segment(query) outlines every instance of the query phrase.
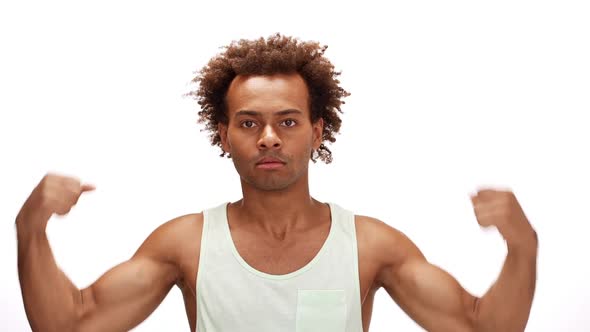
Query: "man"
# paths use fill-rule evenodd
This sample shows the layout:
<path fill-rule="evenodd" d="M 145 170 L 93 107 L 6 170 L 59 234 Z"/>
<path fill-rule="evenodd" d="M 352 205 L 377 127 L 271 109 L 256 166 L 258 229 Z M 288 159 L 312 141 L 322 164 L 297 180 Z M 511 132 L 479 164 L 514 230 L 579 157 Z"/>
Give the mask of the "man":
<path fill-rule="evenodd" d="M 132 258 L 108 271 L 89 287 L 79 290 L 56 265 L 45 232 L 46 224 L 52 214 L 65 215 L 75 205 L 81 194 L 95 188 L 76 179 L 55 174 L 46 175 L 25 202 L 17 217 L 19 275 L 26 313 L 33 331 L 126 331 L 136 326 L 153 312 L 174 284 L 182 290 L 191 331 L 368 331 L 374 295 L 382 286 L 408 315 L 428 331 L 524 331 L 535 290 L 537 237 L 512 192 L 484 189 L 471 198 L 479 225 L 497 227 L 507 242 L 508 252 L 500 277 L 483 297 L 475 297 L 464 290 L 452 276 L 427 261 L 419 250 L 404 234 L 385 223 L 370 217 L 357 215 L 335 204 L 316 201 L 308 191 L 308 160 L 331 162 L 331 153 L 323 143 L 335 141 L 341 122 L 337 112 L 348 93 L 340 87 L 334 67 L 323 55 L 326 48 L 314 43 L 277 35 L 265 39 L 235 41 L 205 66 L 196 78 L 200 88 L 191 93 L 201 105 L 200 119 L 211 133 L 211 142 L 231 158 L 241 179 L 242 199 L 168 221 L 154 231 L 139 248 Z"/>

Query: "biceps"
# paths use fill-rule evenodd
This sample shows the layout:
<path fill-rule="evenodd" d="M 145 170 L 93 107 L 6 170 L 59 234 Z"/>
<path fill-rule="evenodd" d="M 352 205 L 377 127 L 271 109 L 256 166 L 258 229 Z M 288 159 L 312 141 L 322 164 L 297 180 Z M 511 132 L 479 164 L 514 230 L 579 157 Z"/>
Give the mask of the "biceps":
<path fill-rule="evenodd" d="M 152 313 L 165 297 L 175 282 L 173 267 L 144 257 L 138 257 L 118 265 L 107 272 L 92 285 L 82 291 L 82 303 L 80 315 L 80 331 L 127 331 L 140 323 Z"/>
<path fill-rule="evenodd" d="M 474 319 L 474 306 L 477 298 L 470 294 L 447 272 L 423 260 L 416 260 L 406 263 L 395 272 L 394 280 L 385 287 L 388 292 L 404 310 L 421 325 L 431 331 L 469 331 Z"/>

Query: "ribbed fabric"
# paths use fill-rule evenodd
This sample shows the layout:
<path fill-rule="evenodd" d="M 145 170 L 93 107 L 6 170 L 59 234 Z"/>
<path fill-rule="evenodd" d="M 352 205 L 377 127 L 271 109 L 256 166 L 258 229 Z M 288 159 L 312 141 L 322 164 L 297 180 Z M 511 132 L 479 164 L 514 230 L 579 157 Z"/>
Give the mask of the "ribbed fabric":
<path fill-rule="evenodd" d="M 280 332 L 284 331 L 291 332 L 362 332 L 362 323 L 356 235 L 353 213 L 333 203 L 329 203 L 332 220 L 328 237 L 318 253 L 308 264 L 296 271 L 282 275 L 272 275 L 254 269 L 240 256 L 231 237 L 227 216 L 227 202 L 215 207 L 204 211 L 204 222 L 202 235 L 199 268 L 197 279 L 197 332 Z"/>

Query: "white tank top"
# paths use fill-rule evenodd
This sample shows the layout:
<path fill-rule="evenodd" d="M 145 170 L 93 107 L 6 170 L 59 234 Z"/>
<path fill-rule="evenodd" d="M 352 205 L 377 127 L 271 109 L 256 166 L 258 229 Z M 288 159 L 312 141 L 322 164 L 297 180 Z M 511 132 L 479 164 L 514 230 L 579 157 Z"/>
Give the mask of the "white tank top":
<path fill-rule="evenodd" d="M 231 237 L 227 216 L 227 202 L 217 207 L 205 210 L 197 282 L 197 332 L 332 332 L 362 332 L 362 325 L 356 232 L 353 213 L 344 209 L 333 203 L 329 203 L 331 214 L 331 224 L 328 237 L 317 254 L 308 264 L 296 271 L 282 275 L 272 275 L 254 269 L 240 256 Z"/>

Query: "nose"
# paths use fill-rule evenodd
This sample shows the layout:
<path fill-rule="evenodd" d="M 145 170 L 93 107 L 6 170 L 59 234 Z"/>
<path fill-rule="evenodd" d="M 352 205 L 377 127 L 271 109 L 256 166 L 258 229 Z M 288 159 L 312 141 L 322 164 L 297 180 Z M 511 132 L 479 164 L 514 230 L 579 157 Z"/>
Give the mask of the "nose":
<path fill-rule="evenodd" d="M 280 148 L 282 144 L 282 143 L 279 137 L 272 127 L 272 126 L 268 125 L 267 124 L 262 131 L 261 136 L 258 142 L 258 148 L 261 149 Z"/>

